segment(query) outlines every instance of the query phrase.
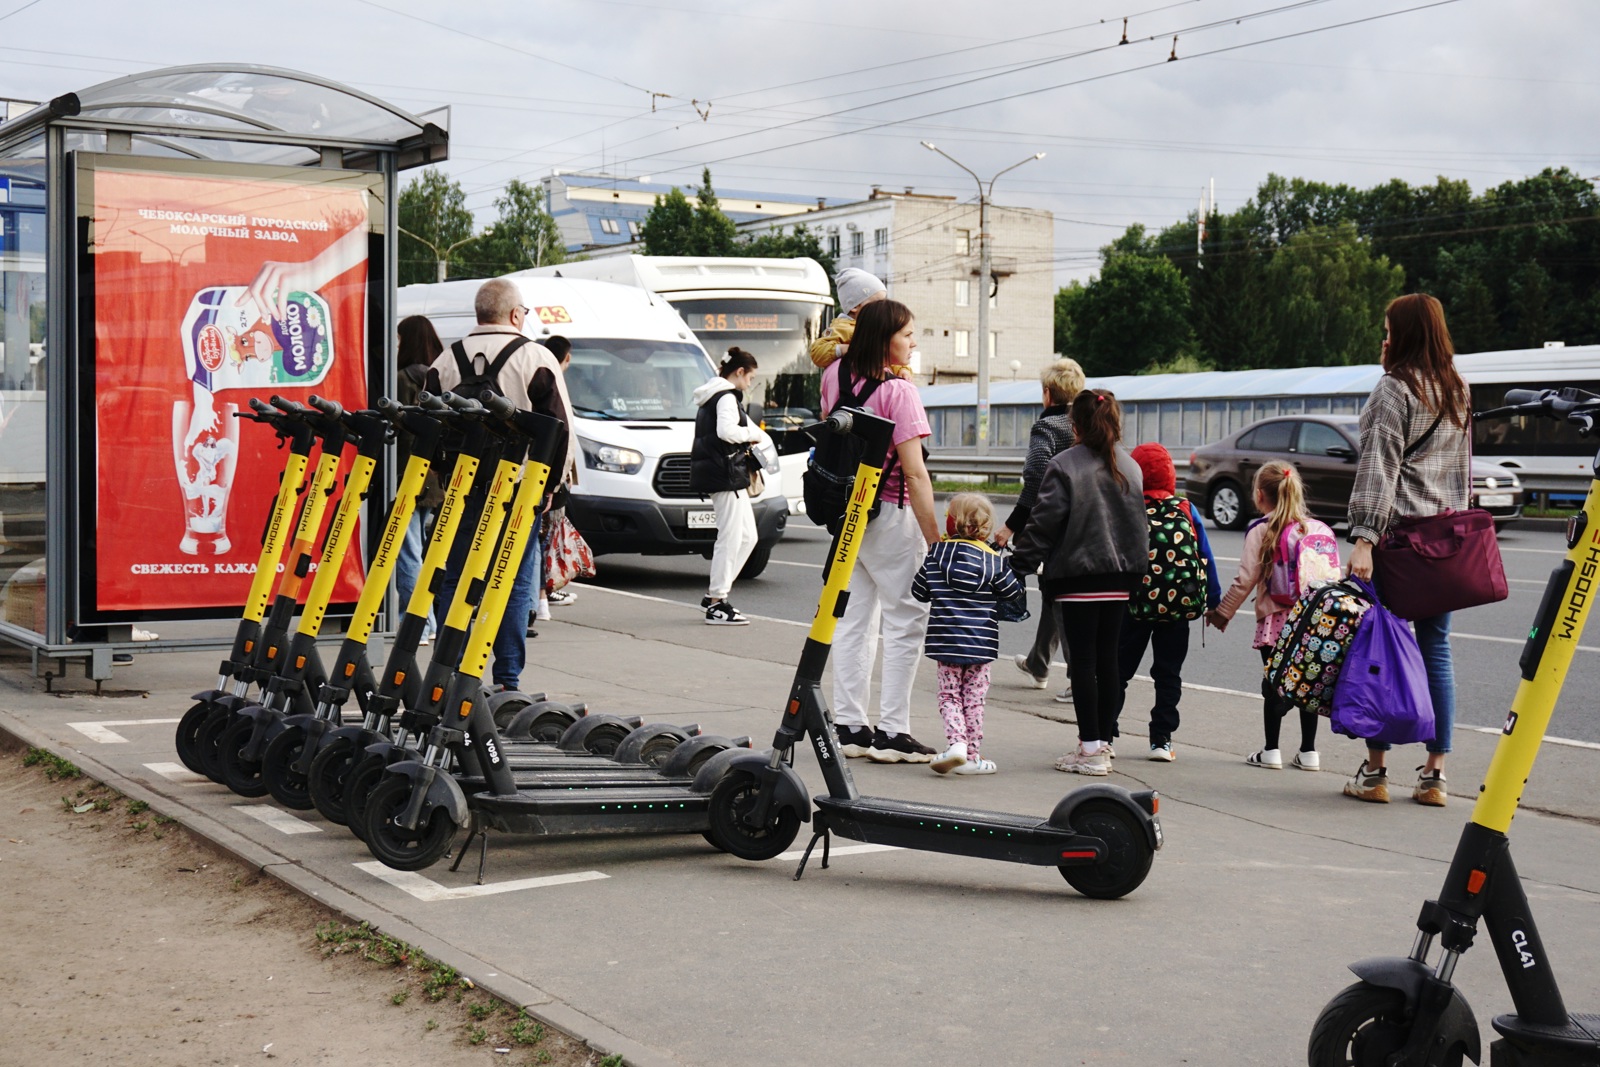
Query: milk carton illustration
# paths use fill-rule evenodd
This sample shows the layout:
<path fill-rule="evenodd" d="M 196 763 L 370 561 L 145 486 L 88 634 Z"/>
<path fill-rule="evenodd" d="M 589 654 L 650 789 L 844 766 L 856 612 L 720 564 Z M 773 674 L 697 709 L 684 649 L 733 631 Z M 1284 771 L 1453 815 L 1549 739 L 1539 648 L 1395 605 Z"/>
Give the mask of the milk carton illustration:
<path fill-rule="evenodd" d="M 248 290 L 242 286 L 214 286 L 196 293 L 181 326 L 184 355 L 192 387 L 192 399 L 173 402 L 173 456 L 187 521 L 178 549 L 188 555 L 198 555 L 203 544 L 211 554 L 223 555 L 232 548 L 226 529 L 227 503 L 236 470 L 239 442 L 237 421 L 233 416 L 247 396 L 267 397 L 280 388 L 314 386 L 325 378 L 334 360 L 330 310 L 319 294 L 295 291 L 288 294 L 283 319 L 262 316 L 254 299 L 241 300 Z M 217 394 L 237 390 L 246 395 L 220 404 Z"/>

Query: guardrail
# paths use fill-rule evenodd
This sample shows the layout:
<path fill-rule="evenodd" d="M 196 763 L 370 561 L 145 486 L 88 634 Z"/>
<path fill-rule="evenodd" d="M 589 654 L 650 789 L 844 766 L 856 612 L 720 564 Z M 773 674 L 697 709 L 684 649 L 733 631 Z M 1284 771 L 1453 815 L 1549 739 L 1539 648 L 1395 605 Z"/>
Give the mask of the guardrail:
<path fill-rule="evenodd" d="M 991 480 L 1020 481 L 1025 456 L 1019 454 L 992 454 L 984 457 L 969 453 L 946 452 L 929 455 L 927 465 L 930 473 L 985 477 Z M 1586 474 L 1535 474 L 1515 470 L 1523 489 L 1525 506 L 1549 507 L 1551 495 L 1583 497 L 1591 479 Z M 1188 466 L 1187 460 L 1174 456 L 1174 462 L 1180 486 Z"/>

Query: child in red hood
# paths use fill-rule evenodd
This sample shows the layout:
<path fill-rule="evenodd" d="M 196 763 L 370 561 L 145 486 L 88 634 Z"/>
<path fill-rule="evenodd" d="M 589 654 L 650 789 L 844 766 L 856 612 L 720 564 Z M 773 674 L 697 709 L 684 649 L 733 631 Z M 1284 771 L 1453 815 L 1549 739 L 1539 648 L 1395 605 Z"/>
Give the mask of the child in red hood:
<path fill-rule="evenodd" d="M 1190 620 L 1149 621 L 1129 616 L 1123 623 L 1118 654 L 1122 688 L 1116 705 L 1119 716 L 1128 683 L 1136 672 L 1148 646 L 1152 651 L 1151 675 L 1155 688 L 1155 701 L 1150 713 L 1149 760 L 1169 762 L 1175 759 L 1171 736 L 1179 726 L 1178 706 L 1182 690 L 1181 670 L 1188 651 Z M 1149 442 L 1134 447 L 1130 454 L 1142 471 L 1144 497 L 1147 505 L 1175 496 L 1175 467 L 1169 451 L 1159 443 Z M 1180 500 L 1179 509 L 1190 522 L 1206 572 L 1206 609 L 1216 608 L 1221 594 L 1216 564 L 1200 516 L 1187 500 Z"/>

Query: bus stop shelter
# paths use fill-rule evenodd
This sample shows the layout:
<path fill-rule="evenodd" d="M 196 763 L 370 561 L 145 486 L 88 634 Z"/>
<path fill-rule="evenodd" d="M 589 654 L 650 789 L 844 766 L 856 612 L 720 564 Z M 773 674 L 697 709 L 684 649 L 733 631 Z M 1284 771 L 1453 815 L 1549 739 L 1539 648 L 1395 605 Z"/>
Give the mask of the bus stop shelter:
<path fill-rule="evenodd" d="M 170 621 L 237 617 L 258 554 L 265 516 L 281 465 L 271 433 L 232 417 L 254 397 L 323 395 L 355 408 L 392 389 L 398 172 L 447 158 L 445 113 L 421 117 L 339 83 L 301 72 L 257 66 L 192 65 L 122 77 L 61 97 L 0 123 L 0 639 L 31 650 L 36 674 L 42 660 L 82 660 L 90 679 L 109 679 L 116 653 L 221 646 L 226 635 L 134 643 L 133 629 Z M 352 560 L 335 602 L 352 602 L 359 589 L 362 563 Z"/>

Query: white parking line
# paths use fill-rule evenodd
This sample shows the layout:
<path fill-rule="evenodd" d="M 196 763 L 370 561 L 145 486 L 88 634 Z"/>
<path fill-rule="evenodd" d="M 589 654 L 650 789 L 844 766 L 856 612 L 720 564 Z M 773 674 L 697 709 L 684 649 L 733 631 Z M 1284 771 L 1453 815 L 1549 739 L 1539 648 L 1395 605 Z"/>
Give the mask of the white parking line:
<path fill-rule="evenodd" d="M 418 873 L 393 870 L 377 861 L 354 863 L 355 867 L 425 902 L 475 898 L 517 891 L 606 879 L 609 875 L 596 871 L 584 871 L 481 885 L 473 885 L 453 888 L 441 885 Z"/>
<path fill-rule="evenodd" d="M 180 763 L 148 763 L 143 765 L 155 773 L 173 782 L 181 784 L 194 784 L 209 783 L 209 779 L 203 775 L 196 774 Z"/>
<path fill-rule="evenodd" d="M 1546 743 L 1560 746 L 1600 750 L 1600 743 L 1597 743 L 1558 737 L 1547 736 L 1542 740 Z M 1499 735 L 1503 733 L 1503 728 L 1493 727 L 1461 726 L 1457 728 L 1476 732 Z"/>
<path fill-rule="evenodd" d="M 894 851 L 901 850 L 899 846 L 892 846 L 880 844 L 855 844 L 857 845 L 831 846 L 829 850 L 830 858 L 840 856 L 887 851 Z M 799 860 L 804 854 L 804 848 L 783 853 L 775 858 L 779 860 Z M 820 860 L 821 854 L 820 843 L 818 847 L 812 851 L 813 858 Z"/>
<path fill-rule="evenodd" d="M 673 599 L 643 594 L 585 583 L 571 583 L 577 588 L 610 593 L 619 596 L 689 608 L 701 614 L 705 611 L 696 604 L 679 601 Z M 744 613 L 748 619 L 777 623 L 809 629 L 812 623 L 748 613 Z"/>
<path fill-rule="evenodd" d="M 233 805 L 234 810 L 239 811 L 260 821 L 268 826 L 285 834 L 322 833 L 322 828 L 308 823 L 288 812 L 270 805 L 261 805 Z"/>
<path fill-rule="evenodd" d="M 821 570 L 823 566 L 822 564 L 771 559 L 768 564 L 773 564 L 798 567 Z"/>
<path fill-rule="evenodd" d="M 108 728 L 117 727 L 148 725 L 169 725 L 179 723 L 179 718 L 160 718 L 158 719 L 122 720 L 91 722 L 75 722 L 66 724 L 95 742 L 104 744 L 127 743 L 128 739 Z"/>

